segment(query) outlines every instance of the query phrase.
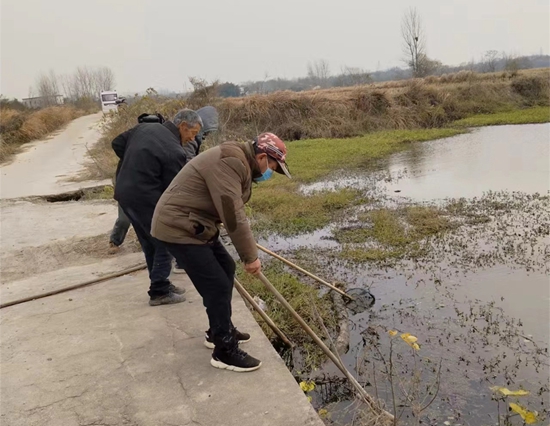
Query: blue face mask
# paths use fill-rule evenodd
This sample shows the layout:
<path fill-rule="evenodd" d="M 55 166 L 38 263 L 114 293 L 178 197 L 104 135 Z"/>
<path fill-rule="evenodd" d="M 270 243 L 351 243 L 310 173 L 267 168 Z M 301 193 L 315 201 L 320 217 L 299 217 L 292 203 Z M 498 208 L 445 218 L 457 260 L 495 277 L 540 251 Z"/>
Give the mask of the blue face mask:
<path fill-rule="evenodd" d="M 266 171 L 263 173 L 261 177 L 255 179 L 255 182 L 260 182 L 265 181 L 271 178 L 272 176 L 273 171 L 269 166 L 269 161 L 267 156 L 264 158 L 266 159 L 267 167 Z"/>
<path fill-rule="evenodd" d="M 268 168 L 262 175 L 262 176 L 256 179 L 256 182 L 260 182 L 265 181 L 271 178 L 273 173 L 273 171 L 272 169 L 268 167 Z"/>

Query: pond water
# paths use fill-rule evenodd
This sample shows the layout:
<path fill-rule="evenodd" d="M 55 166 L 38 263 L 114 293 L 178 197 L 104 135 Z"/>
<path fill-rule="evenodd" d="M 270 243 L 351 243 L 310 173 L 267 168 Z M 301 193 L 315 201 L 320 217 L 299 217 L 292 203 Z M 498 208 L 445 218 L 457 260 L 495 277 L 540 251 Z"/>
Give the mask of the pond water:
<path fill-rule="evenodd" d="M 550 189 L 550 123 L 529 125 L 497 126 L 475 129 L 470 133 L 433 141 L 413 143 L 410 148 L 381 161 L 378 170 L 364 173 L 337 173 L 329 179 L 303 186 L 302 191 L 306 194 L 321 190 L 334 190 L 346 187 L 363 189 L 368 191 L 383 190 L 388 194 L 420 201 L 428 200 L 467 197 L 478 197 L 489 191 L 516 191 L 546 194 Z"/>
<path fill-rule="evenodd" d="M 550 189 L 550 123 L 515 126 L 498 126 L 487 128 L 475 129 L 470 133 L 442 140 L 416 144 L 410 149 L 390 157 L 387 169 L 392 177 L 402 176 L 385 185 L 388 192 L 399 191 L 398 195 L 418 200 L 467 197 L 478 197 L 487 191 L 516 191 L 546 194 Z"/>
<path fill-rule="evenodd" d="M 504 191 L 502 206 L 514 199 L 513 207 L 495 214 L 494 221 L 486 226 L 463 226 L 453 238 L 468 256 L 449 252 L 449 240 L 434 248 L 434 255 L 420 261 L 401 261 L 392 265 L 352 264 L 336 259 L 341 246 L 329 237 L 335 224 L 311 234 L 291 238 L 273 237 L 262 243 L 274 250 L 290 253 L 311 250 L 318 270 L 329 281 L 338 280 L 346 283 L 348 287 L 369 287 L 378 300 L 371 310 L 350 316 L 351 332 L 350 350 L 343 357 L 344 362 L 357 373 L 360 358 L 366 369 L 381 369 L 380 355 L 389 356 L 389 338 L 386 331 L 392 329 L 417 335 L 422 348 L 415 359 L 399 337 L 394 343 L 394 357 L 404 381 L 399 387 L 412 386 L 408 379 L 416 367 L 423 381 L 417 394 L 430 393 L 422 387 L 433 382 L 436 375 L 431 367 L 442 361 L 440 387 L 433 404 L 422 413 L 423 424 L 498 425 L 497 403 L 491 400 L 490 385 L 529 389 L 531 395 L 519 402 L 544 415 L 550 404 L 549 398 L 550 282 L 549 278 L 550 242 L 550 206 L 547 196 L 550 190 L 550 124 L 478 128 L 471 133 L 435 141 L 416 144 L 382 162 L 378 171 L 344 176 L 335 175 L 332 179 L 303 187 L 305 193 L 349 187 L 364 189 L 367 194 L 384 199 L 385 205 L 430 202 L 440 203 L 449 198 L 477 199 L 492 191 Z M 336 418 L 350 420 L 355 415 L 348 401 L 332 403 L 328 408 Z M 390 392 L 382 374 L 375 389 L 372 384 L 372 374 L 364 374 L 363 381 L 371 381 L 370 389 L 391 404 Z M 403 424 L 413 424 L 410 410 L 405 409 Z M 319 394 L 314 397 L 315 404 L 326 405 L 328 400 Z M 333 366 L 327 365 L 321 373 L 339 375 Z M 373 339 L 380 344 L 380 353 L 372 352 Z M 501 414 L 507 410 L 506 404 L 501 402 Z M 516 416 L 511 424 L 522 424 Z"/>

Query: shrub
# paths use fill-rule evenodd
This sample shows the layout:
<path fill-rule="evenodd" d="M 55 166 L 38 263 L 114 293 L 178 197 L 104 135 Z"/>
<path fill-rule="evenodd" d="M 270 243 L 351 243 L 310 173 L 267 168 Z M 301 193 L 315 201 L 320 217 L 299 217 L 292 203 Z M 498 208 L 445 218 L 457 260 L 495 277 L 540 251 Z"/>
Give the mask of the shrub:
<path fill-rule="evenodd" d="M 512 91 L 524 98 L 526 105 L 548 104 L 548 98 L 550 89 L 550 85 L 548 79 L 532 76 L 526 76 L 513 79 L 511 85 Z"/>

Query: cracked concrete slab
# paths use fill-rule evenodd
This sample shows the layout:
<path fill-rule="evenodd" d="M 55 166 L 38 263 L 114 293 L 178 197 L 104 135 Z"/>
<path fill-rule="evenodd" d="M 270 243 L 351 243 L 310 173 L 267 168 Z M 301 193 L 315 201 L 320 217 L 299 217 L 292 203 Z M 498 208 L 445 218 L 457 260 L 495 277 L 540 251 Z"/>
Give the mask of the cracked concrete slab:
<path fill-rule="evenodd" d="M 263 361 L 262 369 L 252 373 L 236 373 L 214 369 L 209 363 L 211 352 L 202 345 L 207 321 L 200 297 L 185 276 L 174 276 L 174 282 L 187 288 L 187 302 L 178 305 L 151 307 L 147 305 L 147 274 L 141 272 L 78 290 L 3 309 L 0 324 L 2 334 L 0 424 L 8 426 L 152 425 L 253 426 L 303 425 L 319 426 L 323 424 L 237 293 L 234 297 L 233 322 L 241 329 L 251 333 L 253 340 L 244 347 Z"/>
<path fill-rule="evenodd" d="M 0 226 L 2 237 L 2 252 L 18 250 L 31 246 L 38 246 L 73 237 L 77 235 L 82 238 L 99 235 L 111 229 L 117 217 L 117 203 L 112 200 L 95 200 L 83 202 L 35 203 L 27 201 L 0 201 Z"/>
<path fill-rule="evenodd" d="M 86 265 L 73 266 L 44 273 L 19 280 L 8 282 L 0 281 L 0 294 L 2 303 L 9 303 L 29 296 L 59 290 L 80 283 L 102 277 L 146 263 L 142 253 L 133 253 L 106 259 L 99 262 Z"/>

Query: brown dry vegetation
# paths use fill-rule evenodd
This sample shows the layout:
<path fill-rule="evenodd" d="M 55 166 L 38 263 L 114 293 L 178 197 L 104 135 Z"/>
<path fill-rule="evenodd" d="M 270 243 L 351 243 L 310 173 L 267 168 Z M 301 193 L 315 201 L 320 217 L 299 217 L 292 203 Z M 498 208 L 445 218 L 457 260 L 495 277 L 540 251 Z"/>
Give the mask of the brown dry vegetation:
<path fill-rule="evenodd" d="M 53 106 L 36 111 L 21 111 L 8 108 L 4 108 L 0 109 L 0 163 L 7 161 L 19 150 L 22 145 L 28 142 L 46 137 L 51 133 L 61 128 L 74 119 L 86 113 L 71 106 Z"/>
<path fill-rule="evenodd" d="M 380 83 L 363 86 L 302 92 L 283 91 L 265 95 L 256 95 L 240 98 L 217 98 L 206 89 L 195 93 L 188 99 L 167 99 L 150 92 L 146 96 L 134 99 L 112 119 L 105 121 L 105 136 L 92 152 L 93 161 L 88 178 L 111 177 L 115 169 L 117 160 L 109 144 L 118 134 L 137 124 L 137 117 L 144 112 L 152 113 L 159 112 L 169 119 L 182 107 L 197 108 L 208 104 L 216 106 L 220 113 L 220 132 L 211 140 L 206 141 L 210 144 L 221 140 L 250 138 L 264 131 L 272 131 L 287 141 L 316 138 L 345 138 L 381 130 L 434 128 L 443 127 L 457 120 L 475 115 L 511 111 L 538 105 L 550 106 L 550 69 L 546 68 L 509 73 L 482 74 L 466 71 L 437 77 Z"/>
<path fill-rule="evenodd" d="M 262 131 L 271 130 L 287 140 L 318 138 L 351 137 L 378 130 L 444 127 L 454 121 L 473 115 L 506 111 L 536 105 L 550 105 L 550 69 L 542 69 L 511 76 L 507 74 L 479 74 L 464 71 L 450 75 L 348 88 L 303 92 L 278 92 L 271 94 L 229 99 L 220 102 L 219 109 L 226 125 L 224 129 L 229 136 L 250 137 Z"/>

